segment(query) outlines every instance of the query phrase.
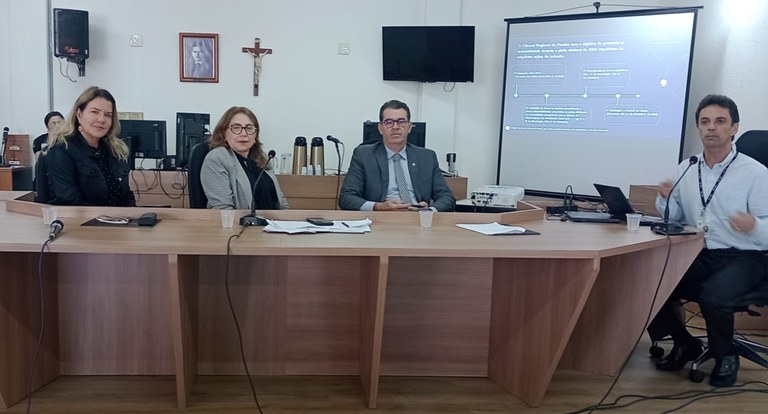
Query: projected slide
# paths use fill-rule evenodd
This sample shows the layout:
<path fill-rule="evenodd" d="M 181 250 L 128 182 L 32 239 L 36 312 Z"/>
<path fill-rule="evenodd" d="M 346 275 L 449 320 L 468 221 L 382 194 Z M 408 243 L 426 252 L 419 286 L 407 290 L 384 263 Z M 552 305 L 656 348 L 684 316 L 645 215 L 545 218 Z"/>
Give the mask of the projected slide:
<path fill-rule="evenodd" d="M 578 194 L 597 194 L 591 185 L 595 182 L 609 182 L 627 189 L 630 184 L 654 184 L 665 178 L 678 162 L 682 139 L 691 56 L 695 11 L 668 13 L 605 13 L 593 16 L 581 15 L 509 20 L 502 121 L 499 184 L 521 185 L 530 190 L 561 192 L 570 184 Z M 555 162 L 563 171 L 541 172 L 542 160 L 550 166 Z"/>

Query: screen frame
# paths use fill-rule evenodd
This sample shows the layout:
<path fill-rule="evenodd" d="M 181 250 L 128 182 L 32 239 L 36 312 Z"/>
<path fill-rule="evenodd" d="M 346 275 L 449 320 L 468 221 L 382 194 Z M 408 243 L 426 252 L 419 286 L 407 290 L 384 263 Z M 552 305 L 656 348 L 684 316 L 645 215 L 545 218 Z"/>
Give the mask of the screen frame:
<path fill-rule="evenodd" d="M 507 94 L 510 65 L 510 42 L 511 38 L 510 29 L 513 24 L 524 23 L 537 23 L 582 20 L 603 19 L 627 17 L 635 17 L 655 15 L 666 15 L 684 13 L 692 13 L 692 22 L 688 60 L 688 71 L 685 86 L 685 95 L 682 106 L 682 113 L 681 124 L 677 146 L 677 156 L 678 164 L 682 159 L 687 120 L 696 29 L 699 7 L 663 8 L 658 9 L 597 13 L 526 17 L 505 19 L 507 26 L 505 46 L 504 71 L 499 136 L 499 149 L 497 163 L 496 184 L 500 185 L 505 180 L 502 176 L 502 163 L 505 152 L 503 148 L 505 137 L 505 114 L 508 109 L 504 107 L 509 98 Z M 563 191 L 554 191 L 531 188 L 525 188 L 526 195 L 546 197 L 574 197 L 588 201 L 601 201 L 600 195 L 578 193 L 574 194 L 571 186 L 563 184 Z M 596 182 L 605 181 L 599 177 L 595 177 Z M 647 183 L 633 183 L 637 184 L 649 184 Z M 519 183 L 518 186 L 526 183 Z"/>

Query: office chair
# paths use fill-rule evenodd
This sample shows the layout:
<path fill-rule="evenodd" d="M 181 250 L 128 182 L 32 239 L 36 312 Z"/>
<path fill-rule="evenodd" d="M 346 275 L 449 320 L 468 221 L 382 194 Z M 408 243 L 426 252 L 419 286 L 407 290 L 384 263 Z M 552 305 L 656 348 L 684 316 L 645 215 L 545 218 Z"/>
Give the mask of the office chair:
<path fill-rule="evenodd" d="M 49 202 L 51 198 L 49 186 L 49 181 L 48 172 L 45 159 L 47 151 L 42 150 L 35 166 L 35 202 L 45 204 Z"/>
<path fill-rule="evenodd" d="M 736 332 L 732 340 L 738 356 L 744 358 L 764 367 L 768 369 L 768 346 L 751 341 Z M 765 279 L 756 289 L 746 294 L 739 298 L 734 308 L 734 312 L 746 312 L 751 316 L 761 316 L 760 313 L 750 308 L 750 306 L 764 307 L 768 305 L 768 279 Z M 689 372 L 689 379 L 694 382 L 699 383 L 703 381 L 707 374 L 699 369 L 700 365 L 712 358 L 709 348 L 706 348 L 703 354 L 693 361 L 692 366 Z"/>
<path fill-rule="evenodd" d="M 188 171 L 189 189 L 190 208 L 199 209 L 203 209 L 207 208 L 207 198 L 204 192 L 201 181 L 200 176 L 202 165 L 206 155 L 209 151 L 208 142 L 202 142 L 197 144 L 192 148 L 189 159 Z"/>
<path fill-rule="evenodd" d="M 735 143 L 738 151 L 755 159 L 768 167 L 768 130 L 750 130 L 741 135 Z M 768 346 L 753 342 L 736 333 L 733 340 L 734 346 L 738 355 L 768 369 Z M 756 289 L 740 297 L 734 307 L 734 312 L 746 312 L 752 316 L 760 316 L 760 313 L 750 308 L 750 306 L 764 307 L 768 305 L 768 276 Z M 689 380 L 699 383 L 703 381 L 706 374 L 698 368 L 701 364 L 712 358 L 708 347 L 703 354 L 693 361 L 692 367 L 689 372 Z M 766 252 L 766 261 L 768 261 L 768 252 Z"/>

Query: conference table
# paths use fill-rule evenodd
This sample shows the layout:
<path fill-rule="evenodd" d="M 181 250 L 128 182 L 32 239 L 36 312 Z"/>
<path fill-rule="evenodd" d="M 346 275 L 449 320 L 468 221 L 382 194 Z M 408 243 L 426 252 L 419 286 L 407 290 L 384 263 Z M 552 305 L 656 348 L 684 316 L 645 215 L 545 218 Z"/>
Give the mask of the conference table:
<path fill-rule="evenodd" d="M 380 376 L 457 376 L 486 377 L 531 406 L 540 406 L 557 367 L 615 376 L 643 330 L 703 246 L 702 234 L 669 238 L 653 234 L 646 228 L 631 233 L 623 224 L 588 224 L 545 220 L 542 209 L 522 202 L 517 212 L 498 214 L 436 213 L 431 228 L 420 228 L 418 213 L 286 210 L 262 212 L 270 219 L 301 220 L 312 215 L 344 220 L 370 217 L 372 231 L 365 234 L 274 234 L 253 228 L 223 228 L 217 210 L 57 207 L 65 228 L 44 252 L 42 275 L 45 306 L 45 334 L 33 384 L 38 389 L 61 375 L 175 375 L 177 407 L 186 408 L 197 375 L 245 375 L 227 299 L 226 280 L 242 332 L 248 366 L 252 375 L 358 375 L 367 407 L 376 408 Z M 40 206 L 21 193 L 0 192 L 0 266 L 0 409 L 24 399 L 39 328 L 38 259 L 49 230 L 40 217 Z M 100 214 L 137 216 L 154 210 L 162 221 L 152 228 L 82 226 Z M 454 226 L 458 223 L 488 223 L 519 224 L 541 235 L 487 236 Z"/>

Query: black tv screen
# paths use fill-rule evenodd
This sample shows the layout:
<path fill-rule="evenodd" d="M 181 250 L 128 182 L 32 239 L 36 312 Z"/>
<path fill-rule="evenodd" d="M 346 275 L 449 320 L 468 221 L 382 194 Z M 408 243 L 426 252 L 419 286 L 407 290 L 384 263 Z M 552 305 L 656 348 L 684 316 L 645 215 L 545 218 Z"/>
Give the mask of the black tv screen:
<path fill-rule="evenodd" d="M 383 80 L 417 81 L 422 82 L 474 82 L 475 26 L 384 26 L 382 30 L 383 62 Z"/>
<path fill-rule="evenodd" d="M 166 121 L 162 120 L 120 120 L 121 130 L 120 135 L 126 142 L 130 141 L 132 151 L 134 158 L 157 159 L 163 159 L 167 154 Z"/>

